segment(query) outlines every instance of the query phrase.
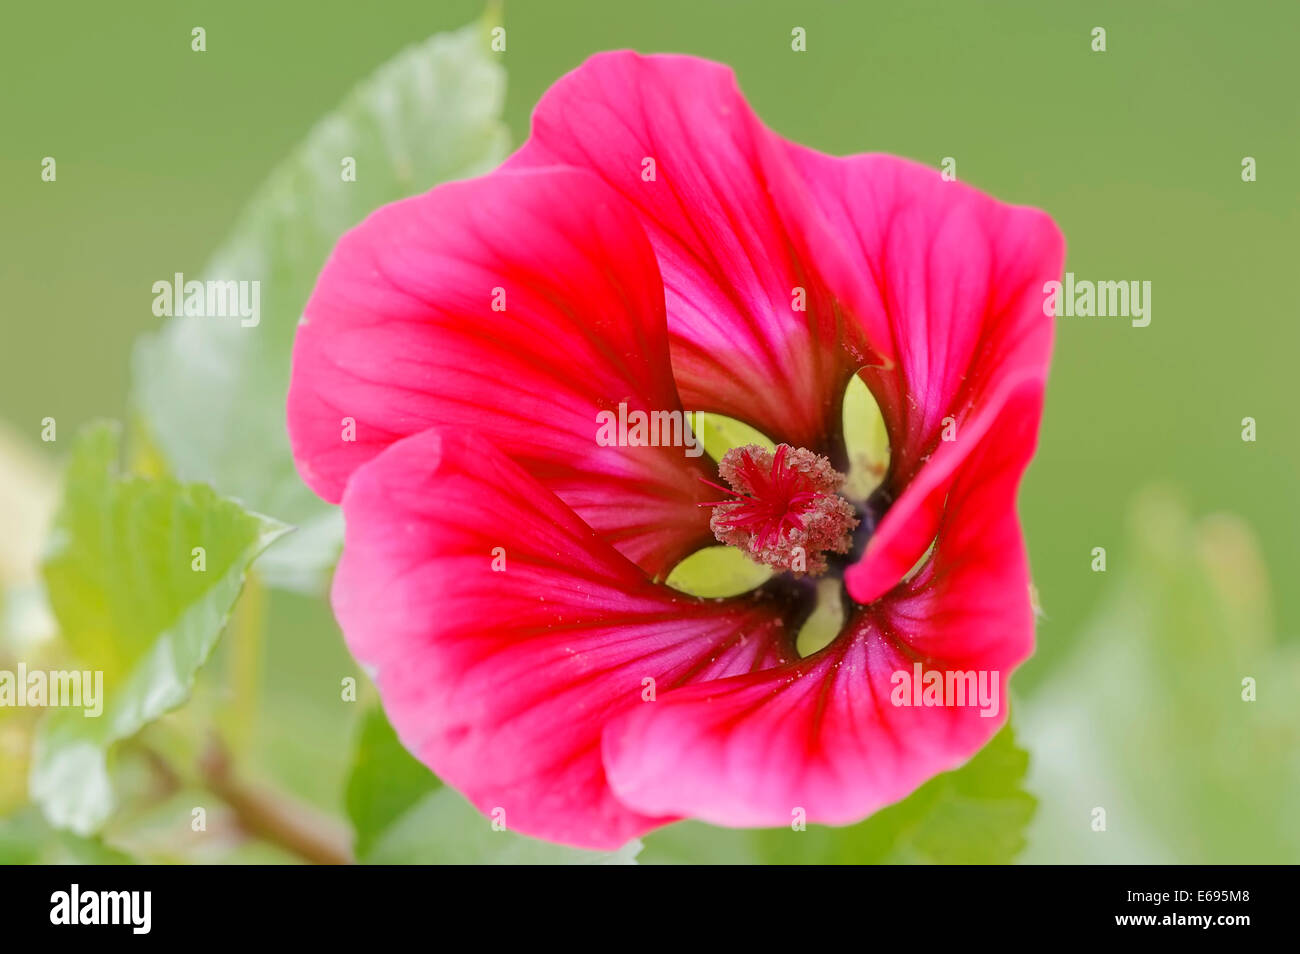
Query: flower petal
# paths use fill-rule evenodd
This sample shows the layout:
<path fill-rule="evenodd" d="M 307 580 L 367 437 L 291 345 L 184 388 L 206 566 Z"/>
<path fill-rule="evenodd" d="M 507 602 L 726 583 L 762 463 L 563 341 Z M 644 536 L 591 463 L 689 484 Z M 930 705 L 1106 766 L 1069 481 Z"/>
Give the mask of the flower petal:
<path fill-rule="evenodd" d="M 293 451 L 302 477 L 321 496 L 337 502 L 354 470 L 395 441 L 431 427 L 460 428 L 483 435 L 561 496 L 606 538 L 653 575 L 666 574 L 677 561 L 711 539 L 707 513 L 695 504 L 706 497 L 703 466 L 678 447 L 599 446 L 597 412 L 616 410 L 682 412 L 669 364 L 661 281 L 651 247 L 627 205 L 589 173 L 570 169 L 522 171 L 443 185 L 426 194 L 383 207 L 341 240 L 318 280 L 295 344 L 288 414 Z"/>
<path fill-rule="evenodd" d="M 502 807 L 511 830 L 584 847 L 611 848 L 670 819 L 626 808 L 609 791 L 600 755 L 600 735 L 607 720 L 621 712 L 657 704 L 643 699 L 649 686 L 661 693 L 692 682 L 760 670 L 792 659 L 795 627 L 783 603 L 758 596 L 733 600 L 698 600 L 653 583 L 530 476 L 482 440 L 434 429 L 397 442 L 354 473 L 344 496 L 346 547 L 335 578 L 332 603 L 351 651 L 372 672 L 389 718 L 406 747 L 484 812 Z"/>
<path fill-rule="evenodd" d="M 900 582 L 925 554 L 935 538 L 949 508 L 953 506 L 950 496 L 953 481 L 975 465 L 968 459 L 973 450 L 984 444 L 1008 439 L 1008 433 L 1025 445 L 984 448 L 986 453 L 1001 454 L 1016 459 L 1031 452 L 1036 443 L 1038 424 L 1041 415 L 1043 382 L 1038 374 L 1025 372 L 1002 382 L 992 396 L 975 408 L 952 442 L 943 442 L 891 506 L 869 540 L 862 558 L 845 571 L 845 585 L 855 601 L 864 605 L 879 599 Z M 996 428 L 996 422 L 1014 418 L 1019 426 Z"/>
<path fill-rule="evenodd" d="M 812 256 L 822 262 L 843 262 L 845 253 L 859 268 L 826 270 L 837 293 L 870 327 L 885 322 L 892 340 L 880 349 L 896 356 L 893 364 L 863 367 L 860 373 L 880 405 L 889 434 L 892 458 L 885 489 L 894 503 L 863 559 L 848 575 L 851 594 L 860 602 L 869 602 L 894 585 L 923 554 L 932 540 L 949 486 L 992 421 L 1022 386 L 1045 381 L 1051 347 L 1052 319 L 1044 314 L 1044 283 L 1059 278 L 1064 260 L 1064 241 L 1051 219 L 1039 210 L 1004 204 L 958 181 L 946 181 L 932 169 L 891 156 L 871 154 L 837 159 L 788 143 L 787 150 L 808 187 L 812 207 L 800 213 L 813 223 L 803 232 Z M 1020 406 L 1034 415 L 1033 430 L 1037 428 L 1037 404 Z"/>
<path fill-rule="evenodd" d="M 963 183 L 944 180 L 934 169 L 886 154 L 835 158 L 792 144 L 787 148 L 805 181 L 817 212 L 839 247 L 825 249 L 825 259 L 838 259 L 846 247 L 859 268 L 838 277 L 857 279 L 852 286 L 835 289 L 863 318 L 883 318 L 892 337 L 888 350 L 896 359 L 896 366 L 865 368 L 861 373 L 880 405 L 890 430 L 892 478 L 899 488 L 913 477 L 940 438 L 944 417 L 954 416 L 958 423 L 1005 378 L 1029 370 L 1045 380 L 1052 339 L 1052 319 L 1044 315 L 1044 282 L 1059 279 L 1064 258 L 1064 241 L 1050 217 L 1036 209 L 1004 204 Z M 813 231 L 811 255 L 822 257 Z"/>
<path fill-rule="evenodd" d="M 552 86 L 536 107 L 530 139 L 505 168 L 563 164 L 594 170 L 636 208 L 658 255 L 665 285 L 673 365 L 682 399 L 689 408 L 726 414 L 755 426 L 773 440 L 820 451 L 836 439 L 843 391 L 852 372 L 870 359 L 862 330 L 845 316 L 778 213 L 778 198 L 796 203 L 801 190 L 779 140 L 752 114 L 727 66 L 687 56 L 643 56 L 621 51 L 596 55 Z"/>
<path fill-rule="evenodd" d="M 856 609 L 846 632 L 820 653 L 792 664 L 665 693 L 654 706 L 631 710 L 610 723 L 604 734 L 603 753 L 611 787 L 623 802 L 645 813 L 692 815 L 717 824 L 742 827 L 790 824 L 795 809 L 804 809 L 808 821 L 836 824 L 851 823 L 904 796 L 935 773 L 956 767 L 976 752 L 1006 720 L 1006 677 L 1032 650 L 1033 630 L 1026 557 L 1014 505 L 1015 488 L 1032 449 L 1034 416 L 1021 413 L 1001 417 L 954 483 L 932 557 L 916 575 L 881 603 Z M 907 706 L 894 704 L 895 672 L 913 673 L 917 662 L 928 670 L 985 672 L 986 687 L 996 688 L 997 711 L 985 717 L 978 705 Z M 1020 448 L 1015 454 L 1001 454 L 1002 447 Z"/>

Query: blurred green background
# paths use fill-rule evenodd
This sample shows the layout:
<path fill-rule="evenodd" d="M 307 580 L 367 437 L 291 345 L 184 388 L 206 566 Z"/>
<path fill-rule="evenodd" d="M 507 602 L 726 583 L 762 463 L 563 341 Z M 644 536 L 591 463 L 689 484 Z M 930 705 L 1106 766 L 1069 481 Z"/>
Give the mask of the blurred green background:
<path fill-rule="evenodd" d="M 886 151 L 933 164 L 954 156 L 959 177 L 1006 201 L 1037 206 L 1053 215 L 1068 239 L 1068 268 L 1080 278 L 1151 281 L 1153 316 L 1149 328 L 1107 319 L 1060 319 L 1040 448 L 1020 500 L 1041 606 L 1038 652 L 1015 678 L 1017 739 L 1030 751 L 1030 788 L 1040 800 L 1024 857 L 1036 860 L 1250 860 L 1295 852 L 1296 732 L 1300 614 L 1300 443 L 1297 425 L 1297 196 L 1300 5 L 1293 2 L 768 2 L 661 0 L 652 3 L 506 2 L 506 119 L 515 146 L 542 91 L 593 52 L 619 47 L 692 53 L 730 63 L 755 110 L 781 134 L 829 152 Z M 8 469 L 36 493 L 77 427 L 96 416 L 126 419 L 132 342 L 164 321 L 151 315 L 151 282 L 179 271 L 197 276 L 261 181 L 353 85 L 406 46 L 479 17 L 480 2 L 142 3 L 7 6 L 0 22 L 4 130 L 0 137 L 0 259 L 2 326 L 0 402 Z M 258 772 L 328 813 L 338 814 L 355 731 L 353 711 L 336 703 L 338 676 L 353 670 L 326 606 L 310 597 L 273 593 L 257 669 L 262 685 L 250 757 Z M 748 858 L 734 840 L 689 826 L 649 838 L 643 860 Z M 1124 806 L 1103 838 L 1088 827 L 1094 805 Z M 1242 676 L 1263 677 L 1256 709 L 1238 699 Z M 60 443 L 40 443 L 40 420 L 57 418 Z M 40 181 L 41 157 L 57 157 L 58 183 Z M 190 27 L 207 29 L 207 53 L 190 52 Z M 807 29 L 807 53 L 790 51 L 791 27 Z M 1242 157 L 1258 160 L 1258 182 L 1241 181 Z M 1107 29 L 1107 52 L 1092 52 L 1090 30 Z M 1107 573 L 1090 570 L 1096 546 L 1108 549 Z M 1258 421 L 1258 441 L 1240 439 L 1245 416 Z M 6 520 L 35 509 L 8 501 Z M 771 857 L 817 860 L 778 848 Z"/>

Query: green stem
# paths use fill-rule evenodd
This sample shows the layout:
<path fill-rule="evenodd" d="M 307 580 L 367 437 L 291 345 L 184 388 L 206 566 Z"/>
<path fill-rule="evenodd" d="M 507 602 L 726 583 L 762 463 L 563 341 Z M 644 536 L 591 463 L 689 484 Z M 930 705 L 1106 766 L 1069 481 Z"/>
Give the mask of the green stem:
<path fill-rule="evenodd" d="M 230 652 L 229 663 L 229 683 L 232 688 L 232 698 L 222 717 L 223 735 L 232 750 L 242 755 L 247 752 L 258 717 L 262 670 L 263 636 L 267 612 L 266 589 L 255 573 L 248 573 L 229 631 Z"/>

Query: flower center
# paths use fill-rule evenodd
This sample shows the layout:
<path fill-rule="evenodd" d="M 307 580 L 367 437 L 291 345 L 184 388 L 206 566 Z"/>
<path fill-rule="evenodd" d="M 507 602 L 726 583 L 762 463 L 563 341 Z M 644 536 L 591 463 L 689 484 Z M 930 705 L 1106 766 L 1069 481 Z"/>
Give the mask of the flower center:
<path fill-rule="evenodd" d="M 838 493 L 846 478 L 825 458 L 806 449 L 780 444 L 773 453 L 754 443 L 730 449 L 719 462 L 719 472 L 731 488 L 709 483 L 729 495 L 729 499 L 704 504 L 714 508 L 709 525 L 720 542 L 737 547 L 759 563 L 798 575 L 820 575 L 827 570 L 826 552 L 846 554 L 852 545 L 853 531 L 860 523 L 853 505 Z"/>

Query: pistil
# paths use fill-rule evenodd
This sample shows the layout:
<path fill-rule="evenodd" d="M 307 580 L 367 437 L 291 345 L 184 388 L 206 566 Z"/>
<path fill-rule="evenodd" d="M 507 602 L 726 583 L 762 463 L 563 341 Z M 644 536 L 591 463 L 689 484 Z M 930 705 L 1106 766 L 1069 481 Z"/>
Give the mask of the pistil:
<path fill-rule="evenodd" d="M 854 506 L 839 493 L 846 476 L 836 471 L 827 459 L 807 449 L 781 444 L 772 452 L 752 443 L 729 450 L 719 463 L 719 472 L 731 487 L 709 483 L 728 495 L 729 499 L 704 504 L 714 508 L 709 525 L 720 542 L 739 548 L 757 562 L 798 575 L 818 576 L 827 570 L 827 553 L 847 554 L 852 544 L 853 531 L 859 523 Z"/>

